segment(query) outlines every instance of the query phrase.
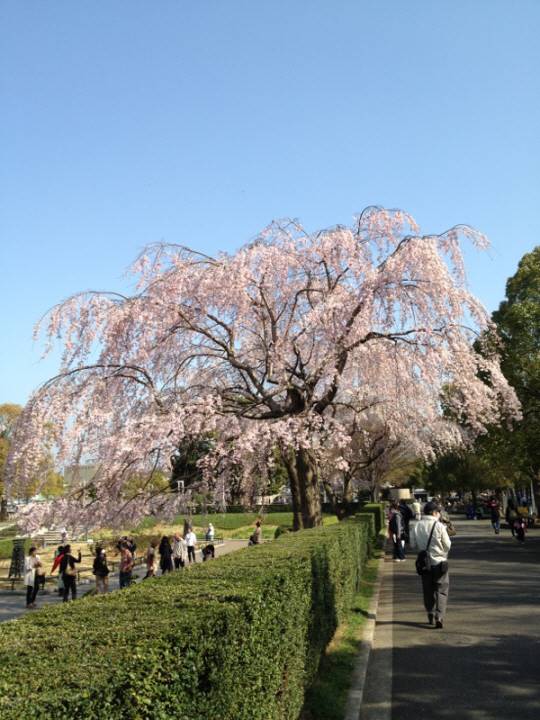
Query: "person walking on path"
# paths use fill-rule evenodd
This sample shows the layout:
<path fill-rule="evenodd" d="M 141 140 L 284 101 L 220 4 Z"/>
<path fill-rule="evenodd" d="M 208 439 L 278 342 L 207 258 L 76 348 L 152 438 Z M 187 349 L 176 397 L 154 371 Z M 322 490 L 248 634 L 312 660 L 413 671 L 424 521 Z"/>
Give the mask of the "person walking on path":
<path fill-rule="evenodd" d="M 172 557 L 173 552 L 170 541 L 168 536 L 163 536 L 160 543 L 159 547 L 160 561 L 160 567 L 163 575 L 169 572 L 172 572 L 173 568 L 173 564 Z"/>
<path fill-rule="evenodd" d="M 133 581 L 132 575 L 133 565 L 133 556 L 130 550 L 129 550 L 127 542 L 122 542 L 120 548 L 119 584 L 120 589 L 128 587 Z"/>
<path fill-rule="evenodd" d="M 500 512 L 498 504 L 494 499 L 490 505 L 490 511 L 491 523 L 494 530 L 495 534 L 499 534 L 500 530 Z"/>
<path fill-rule="evenodd" d="M 190 528 L 188 533 L 185 536 L 185 540 L 187 547 L 188 559 L 189 563 L 196 562 L 195 554 L 197 542 L 197 538 L 195 534 L 191 528 Z"/>
<path fill-rule="evenodd" d="M 407 544 L 410 540 L 410 533 L 409 528 L 411 519 L 414 519 L 415 515 L 411 507 L 405 500 L 401 500 L 399 504 L 398 509 L 402 517 L 403 523 L 403 538 Z"/>
<path fill-rule="evenodd" d="M 180 568 L 184 568 L 185 564 L 186 556 L 186 545 L 185 541 L 178 532 L 174 534 L 173 541 L 172 550 L 172 554 L 174 565 L 175 570 L 178 570 Z"/>
<path fill-rule="evenodd" d="M 63 588 L 63 602 L 67 602 L 70 590 L 72 599 L 75 600 L 77 595 L 77 587 L 76 583 L 77 577 L 77 571 L 75 564 L 81 562 L 81 551 L 79 550 L 77 559 L 71 554 L 71 547 L 69 544 L 64 547 L 64 553 L 60 565 L 60 572 L 62 576 Z"/>
<path fill-rule="evenodd" d="M 108 592 L 109 570 L 107 562 L 106 553 L 104 549 L 99 546 L 96 550 L 96 555 L 93 564 L 93 569 L 92 571 L 95 576 L 96 588 L 96 594 L 105 594 Z"/>
<path fill-rule="evenodd" d="M 402 515 L 396 503 L 392 503 L 388 528 L 390 538 L 393 544 L 393 557 L 395 562 L 400 562 L 405 560 L 404 546 L 405 542 L 404 537 L 404 524 Z"/>
<path fill-rule="evenodd" d="M 515 503 L 514 499 L 510 497 L 508 500 L 505 516 L 506 521 L 511 531 L 512 536 L 515 537 L 515 528 L 514 523 L 518 516 L 516 503 Z"/>
<path fill-rule="evenodd" d="M 29 609 L 36 607 L 35 601 L 38 589 L 37 569 L 40 564 L 40 560 L 36 553 L 37 551 L 35 546 L 31 546 L 27 555 L 24 564 L 25 574 L 24 583 L 26 587 L 26 608 Z"/>
<path fill-rule="evenodd" d="M 448 554 L 451 547 L 451 542 L 445 525 L 440 521 L 441 509 L 436 502 L 427 502 L 424 508 L 424 517 L 416 523 L 412 530 L 411 537 L 411 545 L 419 551 L 427 551 L 431 566 L 429 571 L 421 575 L 423 591 L 424 606 L 428 615 L 428 621 L 431 626 L 434 622 L 437 629 L 443 628 L 443 624 L 446 613 L 449 589 Z"/>
<path fill-rule="evenodd" d="M 205 540 L 208 542 L 214 542 L 215 532 L 213 524 L 209 522 L 205 535 Z"/>
<path fill-rule="evenodd" d="M 156 540 L 152 540 L 147 550 L 146 555 L 146 569 L 147 571 L 144 580 L 156 576 L 158 566 L 157 555 L 157 548 L 156 550 L 158 544 Z"/>

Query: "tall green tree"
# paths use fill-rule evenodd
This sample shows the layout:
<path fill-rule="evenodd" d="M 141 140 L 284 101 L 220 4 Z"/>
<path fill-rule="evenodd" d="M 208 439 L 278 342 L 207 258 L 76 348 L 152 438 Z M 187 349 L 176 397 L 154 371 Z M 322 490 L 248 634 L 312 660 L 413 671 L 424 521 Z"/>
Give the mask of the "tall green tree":
<path fill-rule="evenodd" d="M 494 438 L 500 445 L 499 449 L 507 465 L 512 467 L 521 474 L 522 478 L 533 482 L 537 504 L 540 505 L 540 245 L 522 257 L 516 273 L 508 280 L 506 287 L 506 298 L 493 315 L 502 343 L 502 370 L 508 381 L 515 389 L 522 406 L 523 418 L 515 427 L 512 433 L 502 430 L 494 434 Z"/>
<path fill-rule="evenodd" d="M 4 519 L 6 510 L 4 495 L 4 472 L 11 442 L 11 438 L 16 421 L 23 411 L 20 405 L 9 403 L 0 404 L 0 519 Z"/>

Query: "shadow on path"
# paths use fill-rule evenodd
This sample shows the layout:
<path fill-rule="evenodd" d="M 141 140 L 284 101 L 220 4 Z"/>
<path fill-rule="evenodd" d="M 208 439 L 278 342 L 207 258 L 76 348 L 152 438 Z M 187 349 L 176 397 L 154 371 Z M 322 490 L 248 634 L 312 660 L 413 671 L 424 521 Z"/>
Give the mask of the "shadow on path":
<path fill-rule="evenodd" d="M 450 561 L 450 589 L 448 613 L 443 630 L 436 630 L 428 625 L 422 602 L 421 582 L 415 571 L 411 552 L 408 563 L 385 563 L 385 570 L 389 610 L 377 621 L 377 632 L 391 634 L 391 642 L 386 647 L 374 648 L 369 663 L 392 674 L 391 702 L 387 702 L 383 714 L 381 700 L 366 712 L 365 718 L 408 720 L 448 718 L 455 720 L 493 720 L 503 718 L 525 720 L 536 720 L 540 715 L 540 530 L 529 532 L 525 545 L 521 547 L 509 534 L 494 536 L 487 522 L 458 523 L 459 534 L 454 538 Z"/>

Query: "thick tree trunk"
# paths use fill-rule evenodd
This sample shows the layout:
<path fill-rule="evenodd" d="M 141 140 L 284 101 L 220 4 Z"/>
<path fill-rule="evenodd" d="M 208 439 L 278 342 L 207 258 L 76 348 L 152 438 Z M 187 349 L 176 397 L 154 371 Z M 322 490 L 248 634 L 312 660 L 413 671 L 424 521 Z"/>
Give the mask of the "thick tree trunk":
<path fill-rule="evenodd" d="M 301 503 L 302 524 L 304 528 L 311 528 L 316 527 L 322 524 L 321 502 L 316 462 L 310 452 L 305 449 L 299 449 L 296 453 L 296 466 Z"/>
<path fill-rule="evenodd" d="M 293 513 L 293 530 L 297 531 L 303 528 L 303 524 L 301 506 L 301 498 L 298 480 L 298 476 L 296 466 L 296 457 L 294 451 L 290 448 L 281 452 L 282 458 L 287 471 L 291 493 Z"/>
<path fill-rule="evenodd" d="M 341 500 L 329 482 L 324 482 L 324 486 L 326 494 L 332 506 L 332 509 L 338 519 L 342 520 L 354 514 L 356 510 L 356 507 L 352 500 L 352 479 L 349 474 L 345 474 L 343 481 L 343 492 Z"/>
<path fill-rule="evenodd" d="M 288 474 L 291 491 L 294 518 L 293 525 L 294 530 L 319 526 L 322 522 L 321 505 L 316 463 L 309 451 L 304 449 L 296 450 L 290 448 L 282 452 L 282 457 Z"/>

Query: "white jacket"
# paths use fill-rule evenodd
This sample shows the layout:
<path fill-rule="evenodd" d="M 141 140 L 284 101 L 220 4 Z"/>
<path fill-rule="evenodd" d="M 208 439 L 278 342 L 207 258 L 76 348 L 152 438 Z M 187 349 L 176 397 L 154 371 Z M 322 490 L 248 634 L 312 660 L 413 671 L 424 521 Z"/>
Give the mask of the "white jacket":
<path fill-rule="evenodd" d="M 24 582 L 25 586 L 33 586 L 35 582 L 36 567 L 39 562 L 39 558 L 30 555 L 25 557 L 25 564 L 24 568 L 25 572 Z"/>
<path fill-rule="evenodd" d="M 174 539 L 172 549 L 173 558 L 184 560 L 186 559 L 186 550 L 187 546 L 185 540 L 182 538 L 177 539 L 179 540 Z"/>
<path fill-rule="evenodd" d="M 418 551 L 426 550 L 433 523 L 436 523 L 428 550 L 428 553 L 433 564 L 437 564 L 447 560 L 451 546 L 451 542 L 445 525 L 434 517 L 430 515 L 426 515 L 412 526 L 410 537 L 410 545 Z"/>

